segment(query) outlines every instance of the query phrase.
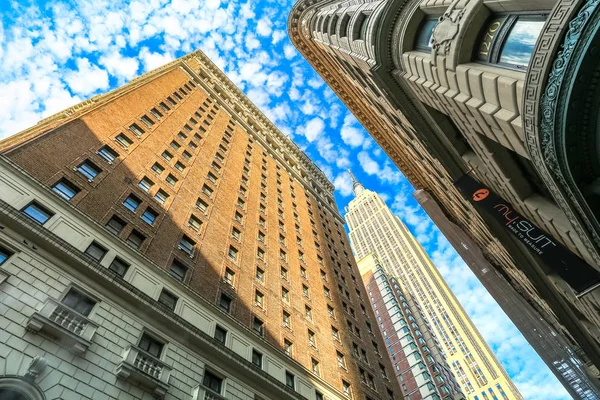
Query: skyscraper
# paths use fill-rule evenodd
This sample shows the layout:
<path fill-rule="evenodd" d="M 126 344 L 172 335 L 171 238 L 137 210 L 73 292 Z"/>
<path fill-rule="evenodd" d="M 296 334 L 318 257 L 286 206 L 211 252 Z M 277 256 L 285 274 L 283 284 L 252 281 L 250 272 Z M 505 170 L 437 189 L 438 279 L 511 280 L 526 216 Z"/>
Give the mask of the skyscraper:
<path fill-rule="evenodd" d="M 393 377 L 392 365 L 375 352 L 385 346 L 380 334 L 370 328 L 376 323 L 333 200 L 333 185 L 296 145 L 280 132 L 203 53 L 197 51 L 131 81 L 121 88 L 71 107 L 0 143 L 0 399 L 146 399 L 150 397 L 203 400 L 240 399 L 401 399 L 397 382 L 383 377 L 380 370 Z M 365 359 L 354 360 L 349 350 L 356 345 L 365 350 Z"/>
<path fill-rule="evenodd" d="M 471 400 L 477 400 L 493 398 L 504 399 L 522 399 L 522 397 L 444 280 L 423 249 L 402 222 L 392 212 L 375 192 L 365 189 L 352 175 L 355 198 L 350 202 L 345 216 L 349 226 L 351 243 L 358 260 L 374 252 L 382 266 L 388 273 L 397 279 L 403 292 L 413 297 L 422 309 L 443 351 L 444 355 L 464 394 Z"/>
<path fill-rule="evenodd" d="M 399 282 L 385 271 L 374 254 L 370 254 L 358 261 L 358 266 L 367 289 L 372 307 L 376 314 L 377 322 L 385 340 L 387 353 L 395 367 L 395 373 L 404 395 L 412 400 L 460 400 L 465 398 L 443 355 L 439 342 L 435 337 L 421 307 L 412 296 L 401 289 Z"/>

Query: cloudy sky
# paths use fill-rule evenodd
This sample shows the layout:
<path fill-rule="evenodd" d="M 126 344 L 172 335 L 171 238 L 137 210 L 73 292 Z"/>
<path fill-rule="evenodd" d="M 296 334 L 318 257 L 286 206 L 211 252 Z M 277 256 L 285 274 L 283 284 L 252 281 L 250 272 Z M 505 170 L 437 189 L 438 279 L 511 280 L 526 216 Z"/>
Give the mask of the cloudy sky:
<path fill-rule="evenodd" d="M 413 199 L 411 186 L 344 106 L 296 51 L 286 35 L 286 19 L 292 4 L 292 0 L 133 0 L 1 0 L 0 5 L 0 138 L 9 136 L 45 117 L 96 94 L 118 87 L 134 77 L 196 49 L 201 49 L 253 100 L 282 131 L 294 139 L 335 183 L 337 204 L 342 211 L 351 198 L 351 183 L 345 170 L 350 167 L 366 187 L 378 191 L 415 234 L 427 250 L 526 399 L 552 400 L 570 398 L 562 387 L 459 258 Z"/>

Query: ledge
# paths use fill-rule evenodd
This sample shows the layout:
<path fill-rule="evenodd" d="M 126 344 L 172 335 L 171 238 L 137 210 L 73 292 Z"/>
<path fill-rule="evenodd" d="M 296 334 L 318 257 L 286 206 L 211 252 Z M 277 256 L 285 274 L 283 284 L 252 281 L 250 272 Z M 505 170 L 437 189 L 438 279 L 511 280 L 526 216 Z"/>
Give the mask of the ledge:
<path fill-rule="evenodd" d="M 129 380 L 133 380 L 153 390 L 155 396 L 159 398 L 163 398 L 167 392 L 170 386 L 168 382 L 172 369 L 163 362 L 157 358 L 132 345 L 124 350 L 123 360 L 117 366 L 115 372 L 118 377 Z"/>

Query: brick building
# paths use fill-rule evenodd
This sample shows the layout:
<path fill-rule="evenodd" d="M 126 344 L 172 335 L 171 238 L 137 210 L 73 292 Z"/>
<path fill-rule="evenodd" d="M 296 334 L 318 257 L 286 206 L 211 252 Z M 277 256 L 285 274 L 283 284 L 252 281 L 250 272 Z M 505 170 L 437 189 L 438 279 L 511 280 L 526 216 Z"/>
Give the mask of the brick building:
<path fill-rule="evenodd" d="M 444 357 L 442 349 L 418 302 L 412 296 L 401 289 L 400 284 L 394 277 L 386 273 L 375 254 L 371 254 L 358 261 L 358 266 L 369 296 L 371 305 L 376 314 L 379 327 L 384 337 L 387 352 L 394 367 L 396 377 L 406 398 L 414 400 L 465 400 L 464 396 Z"/>
<path fill-rule="evenodd" d="M 322 172 L 245 97 L 203 53 L 197 51 L 131 81 L 125 86 L 67 109 L 0 143 L 0 316 L 0 398 L 31 399 L 148 399 L 154 396 L 167 399 L 360 399 L 401 399 L 397 383 L 383 376 L 394 376 L 390 362 L 377 351 L 385 346 L 380 334 L 372 329 L 375 320 L 333 199 L 333 187 Z M 355 361 L 350 352 L 356 344 L 366 351 L 366 359 Z M 369 380 L 361 379 L 361 371 L 367 371 Z"/>
<path fill-rule="evenodd" d="M 591 43 L 599 39 L 600 9 L 596 1 L 578 0 L 366 0 L 348 1 L 298 0 L 289 15 L 288 30 L 292 42 L 342 100 L 418 191 L 426 190 L 442 208 L 443 212 L 481 248 L 485 257 L 527 303 L 531 304 L 558 336 L 579 353 L 594 387 L 600 380 L 600 217 L 598 202 L 600 167 L 596 115 L 598 91 L 592 76 L 597 76 L 598 54 Z M 501 219 L 491 203 L 508 205 L 536 232 L 516 230 Z M 478 203 L 473 195 L 481 187 L 495 195 L 486 202 Z M 553 244 L 542 249 L 530 241 L 548 239 Z"/>

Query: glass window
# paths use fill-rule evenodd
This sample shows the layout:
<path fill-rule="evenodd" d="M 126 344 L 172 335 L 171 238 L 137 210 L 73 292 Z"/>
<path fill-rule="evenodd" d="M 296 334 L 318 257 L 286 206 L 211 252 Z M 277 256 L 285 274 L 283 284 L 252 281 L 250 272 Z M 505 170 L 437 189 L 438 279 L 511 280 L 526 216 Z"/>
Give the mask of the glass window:
<path fill-rule="evenodd" d="M 219 394 L 221 393 L 222 387 L 223 379 L 217 376 L 211 372 L 207 370 L 205 370 L 203 380 L 203 386 L 208 389 Z"/>
<path fill-rule="evenodd" d="M 82 315 L 88 316 L 96 303 L 96 302 L 73 288 L 71 288 L 62 300 L 62 304 L 68 307 Z"/>
<path fill-rule="evenodd" d="M 0 265 L 4 264 L 4 263 L 12 254 L 12 252 L 10 252 L 6 249 L 2 247 L 0 247 Z"/>
<path fill-rule="evenodd" d="M 160 294 L 159 299 L 158 297 L 158 302 L 164 305 L 169 308 L 169 309 L 174 310 L 178 299 L 178 297 L 168 291 L 164 289 L 163 289 Z"/>
<path fill-rule="evenodd" d="M 157 358 L 161 355 L 164 344 L 152 337 L 145 333 L 144 333 L 141 338 L 138 346 L 140 349 Z"/>
<path fill-rule="evenodd" d="M 254 316 L 253 321 L 253 328 L 256 333 L 262 336 L 264 332 L 264 322 L 258 318 Z"/>
<path fill-rule="evenodd" d="M 120 276 L 123 277 L 127 271 L 130 265 L 118 257 L 115 257 L 115 258 L 110 265 L 109 268 L 111 270 Z"/>
<path fill-rule="evenodd" d="M 124 149 L 128 149 L 133 143 L 131 139 L 130 139 L 125 135 L 121 133 L 115 137 L 115 141 L 121 145 Z"/>
<path fill-rule="evenodd" d="M 155 221 L 158 216 L 158 213 L 149 207 L 147 207 L 141 217 L 142 220 L 150 225 L 153 225 Z"/>
<path fill-rule="evenodd" d="M 118 153 L 112 149 L 112 148 L 107 145 L 105 145 L 98 150 L 97 154 L 101 156 L 103 158 L 109 163 L 113 163 L 116 158 L 118 157 Z"/>
<path fill-rule="evenodd" d="M 514 65 L 520 68 L 527 68 L 533 52 L 534 47 L 544 25 L 545 20 L 532 20 L 525 17 L 521 17 L 513 25 L 505 40 L 501 50 L 499 62 Z"/>
<path fill-rule="evenodd" d="M 158 163 L 154 163 L 151 169 L 156 173 L 159 175 L 164 171 L 164 167 Z"/>
<path fill-rule="evenodd" d="M 194 250 L 195 242 L 187 236 L 183 234 L 183 236 L 180 240 L 179 245 L 179 249 L 183 250 L 185 252 L 189 255 L 193 255 Z"/>
<path fill-rule="evenodd" d="M 431 49 L 432 45 L 431 41 L 433 30 L 436 25 L 438 21 L 437 18 L 427 18 L 422 21 L 418 31 L 415 39 L 415 43 L 414 47 L 419 50 L 423 50 L 429 52 Z"/>
<path fill-rule="evenodd" d="M 263 355 L 259 352 L 257 350 L 253 349 L 252 352 L 252 363 L 257 366 L 257 367 L 262 368 L 262 361 Z"/>
<path fill-rule="evenodd" d="M 50 211 L 36 202 L 33 202 L 22 210 L 23 213 L 38 223 L 43 224 L 49 220 L 54 214 Z"/>
<path fill-rule="evenodd" d="M 180 281 L 183 281 L 185 277 L 187 269 L 181 262 L 175 259 L 173 262 L 169 271 L 170 275 L 176 279 Z"/>
<path fill-rule="evenodd" d="M 218 325 L 217 325 L 215 329 L 214 339 L 223 344 L 225 344 L 227 335 L 227 330 L 222 327 Z"/>
<path fill-rule="evenodd" d="M 225 294 L 221 294 L 219 301 L 219 306 L 223 311 L 228 313 L 231 311 L 231 307 L 232 299 L 226 295 Z"/>
<path fill-rule="evenodd" d="M 133 212 L 135 212 L 141 203 L 140 199 L 133 195 L 129 195 L 126 199 L 123 204 L 126 208 Z"/>
<path fill-rule="evenodd" d="M 77 167 L 77 171 L 79 172 L 86 177 L 89 181 L 93 181 L 94 179 L 102 170 L 90 161 L 88 159 Z"/>
<path fill-rule="evenodd" d="M 140 249 L 145 239 L 145 236 L 136 230 L 133 230 L 128 237 L 126 241 L 128 244 L 137 249 Z"/>
<path fill-rule="evenodd" d="M 288 371 L 287 370 L 285 374 L 286 382 L 286 386 L 291 387 L 289 388 L 295 389 L 295 376 L 291 373 Z"/>
<path fill-rule="evenodd" d="M 91 257 L 95 260 L 99 262 L 101 261 L 106 254 L 108 250 L 104 247 L 95 242 L 92 242 L 85 251 L 85 255 L 86 254 Z"/>
<path fill-rule="evenodd" d="M 138 184 L 138 185 L 143 191 L 148 192 L 149 192 L 151 188 L 154 184 L 151 180 L 146 177 L 144 177 Z"/>
<path fill-rule="evenodd" d="M 161 189 L 159 189 L 155 195 L 154 197 L 158 202 L 162 204 L 166 203 L 167 200 L 169 196 L 166 192 Z"/>
<path fill-rule="evenodd" d="M 52 187 L 53 191 L 62 197 L 67 200 L 71 200 L 74 196 L 80 192 L 80 189 L 67 180 L 66 179 L 62 179 Z"/>

